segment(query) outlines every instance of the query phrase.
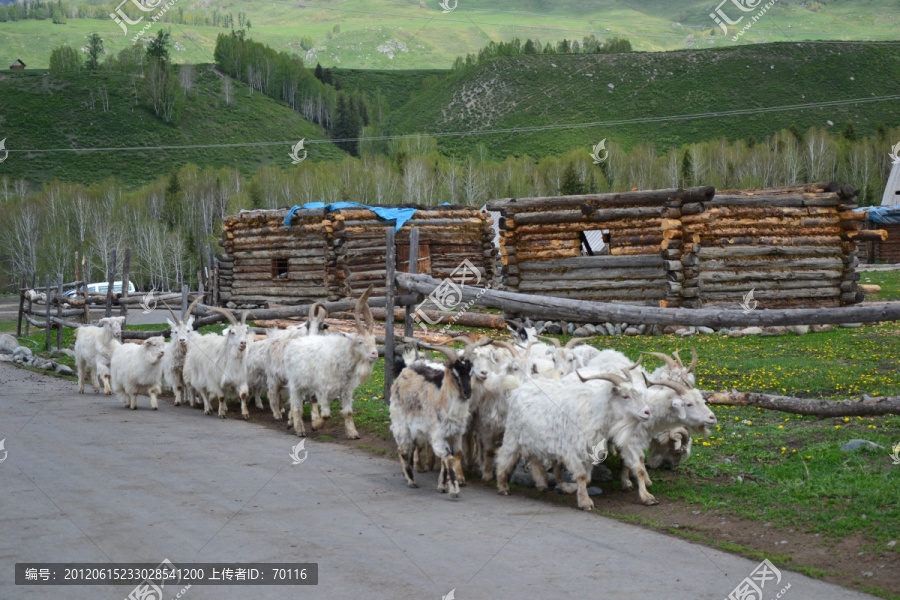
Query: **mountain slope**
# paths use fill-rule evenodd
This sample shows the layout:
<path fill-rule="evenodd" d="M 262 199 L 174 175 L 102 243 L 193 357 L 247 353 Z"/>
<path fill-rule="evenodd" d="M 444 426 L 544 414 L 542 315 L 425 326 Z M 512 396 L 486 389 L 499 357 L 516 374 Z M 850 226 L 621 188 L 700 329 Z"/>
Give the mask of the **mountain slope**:
<path fill-rule="evenodd" d="M 529 154 L 533 156 L 564 152 L 576 146 L 586 147 L 604 138 L 628 147 L 647 140 L 665 146 L 725 137 L 732 139 L 754 137 L 760 139 L 795 122 L 802 131 L 812 126 L 842 127 L 848 119 L 854 119 L 858 134 L 871 134 L 879 122 L 892 126 L 900 124 L 900 100 L 885 102 L 735 116 L 521 133 L 477 135 L 482 130 L 611 121 L 790 105 L 900 94 L 900 78 L 886 75 L 900 72 L 900 43 L 878 45 L 849 43 L 831 44 L 801 43 L 746 46 L 715 50 L 599 55 L 522 56 L 500 59 L 472 68 L 417 95 L 414 102 L 393 111 L 388 127 L 393 134 L 475 131 L 472 135 L 440 138 L 440 146 L 450 153 L 465 153 L 481 142 L 496 156 Z"/>
<path fill-rule="evenodd" d="M 175 126 L 164 123 L 142 104 L 136 104 L 131 77 L 121 73 L 70 74 L 59 78 L 36 72 L 0 73 L 0 139 L 5 138 L 7 150 L 57 148 L 106 148 L 233 144 L 327 139 L 322 130 L 285 105 L 258 93 L 249 94 L 249 87 L 234 80 L 230 104 L 226 104 L 222 89 L 222 77 L 205 66 L 197 66 L 196 85 L 186 97 L 180 124 Z M 56 179 L 90 184 L 113 176 L 130 186 L 142 184 L 188 162 L 203 166 L 238 166 L 247 174 L 263 163 L 291 167 L 290 145 L 273 146 L 84 152 L 24 153 L 12 152 L 0 166 L 0 177 L 23 177 L 34 183 Z M 345 154 L 330 142 L 305 144 L 312 161 L 339 159 Z M 103 112 L 102 87 L 109 91 L 108 112 Z"/>

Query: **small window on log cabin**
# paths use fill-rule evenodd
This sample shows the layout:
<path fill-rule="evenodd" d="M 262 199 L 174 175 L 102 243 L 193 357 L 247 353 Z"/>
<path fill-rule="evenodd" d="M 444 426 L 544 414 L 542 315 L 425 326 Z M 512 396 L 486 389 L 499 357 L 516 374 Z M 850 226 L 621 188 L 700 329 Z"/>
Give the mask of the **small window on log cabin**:
<path fill-rule="evenodd" d="M 273 258 L 271 261 L 271 273 L 272 279 L 288 279 L 288 258 Z"/>
<path fill-rule="evenodd" d="M 580 232 L 581 242 L 582 256 L 604 255 L 609 254 L 609 243 L 610 237 L 609 230 L 591 230 Z"/>
<path fill-rule="evenodd" d="M 431 264 L 431 250 L 430 243 L 420 241 L 419 248 L 418 264 L 417 273 L 431 275 L 432 271 Z M 408 272 L 409 266 L 409 243 L 398 243 L 396 244 L 397 272 Z"/>

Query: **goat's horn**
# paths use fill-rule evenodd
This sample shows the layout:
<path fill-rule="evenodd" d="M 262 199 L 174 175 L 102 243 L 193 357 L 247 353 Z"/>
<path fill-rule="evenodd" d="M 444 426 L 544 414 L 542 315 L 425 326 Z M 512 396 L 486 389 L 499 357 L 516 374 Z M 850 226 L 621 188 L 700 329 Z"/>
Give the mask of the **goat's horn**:
<path fill-rule="evenodd" d="M 570 349 L 575 346 L 583 342 L 584 340 L 591 339 L 590 337 L 575 337 L 568 341 L 564 346 L 566 349 Z"/>
<path fill-rule="evenodd" d="M 696 350 L 693 346 L 691 349 L 692 359 L 688 367 L 687 372 L 692 373 L 697 363 L 698 358 Z"/>
<path fill-rule="evenodd" d="M 512 319 L 507 319 L 506 322 L 509 326 L 511 324 L 514 329 L 521 330 L 524 326 L 520 321 Z"/>
<path fill-rule="evenodd" d="M 374 288 L 374 285 L 370 285 L 359 301 L 360 302 L 368 333 L 371 334 L 374 332 L 374 318 L 368 305 L 367 301 Z"/>
<path fill-rule="evenodd" d="M 453 342 L 462 342 L 468 346 L 476 342 L 470 337 L 465 335 L 461 335 L 452 338 L 448 341 Z"/>
<path fill-rule="evenodd" d="M 679 367 L 683 369 L 684 367 L 683 361 L 681 359 L 679 355 L 679 351 L 675 350 L 673 353 L 673 357 L 675 358 L 677 362 Z"/>
<path fill-rule="evenodd" d="M 674 390 L 680 395 L 684 395 L 689 392 L 689 388 L 686 386 L 676 381 L 672 380 L 665 381 L 658 382 L 654 381 L 649 381 L 650 385 L 664 386 Z"/>
<path fill-rule="evenodd" d="M 630 371 L 638 367 L 642 362 L 643 358 L 643 354 L 639 357 L 638 361 L 629 366 L 626 370 Z"/>
<path fill-rule="evenodd" d="M 245 326 L 248 316 L 251 314 L 249 310 L 245 310 L 242 315 L 240 324 Z"/>
<path fill-rule="evenodd" d="M 664 361 L 670 369 L 675 369 L 679 367 L 678 363 L 670 357 L 662 353 L 656 352 L 642 352 L 642 354 L 647 354 L 658 358 Z"/>
<path fill-rule="evenodd" d="M 486 336 L 476 341 L 471 341 L 466 344 L 466 350 L 468 351 L 491 344 L 495 341 L 491 338 Z"/>
<path fill-rule="evenodd" d="M 180 319 L 176 316 L 174 312 L 164 300 L 162 302 L 164 305 L 168 310 L 172 316 L 173 320 L 176 324 L 180 323 Z"/>
<path fill-rule="evenodd" d="M 459 358 L 459 354 L 457 353 L 456 349 L 440 345 L 433 345 L 421 343 L 420 346 L 426 349 L 439 352 L 445 355 L 451 362 L 455 362 Z"/>
<path fill-rule="evenodd" d="M 627 382 L 624 378 L 618 375 L 610 373 L 603 373 L 592 375 L 586 377 L 581 374 L 580 371 L 576 370 L 577 375 L 582 382 L 599 379 L 608 381 L 613 383 L 615 386 L 620 386 Z"/>
<path fill-rule="evenodd" d="M 199 304 L 202 299 L 202 295 L 198 295 L 192 303 L 188 306 L 184 315 L 185 320 L 190 315 L 195 307 Z"/>
<path fill-rule="evenodd" d="M 234 316 L 231 312 L 221 308 L 216 307 L 211 309 L 209 311 L 225 316 L 228 320 L 230 322 L 234 325 L 238 325 L 238 322 Z"/>
<path fill-rule="evenodd" d="M 560 341 L 556 338 L 555 337 L 543 336 L 539 336 L 542 338 L 550 341 L 553 345 L 557 349 L 561 347 Z"/>
<path fill-rule="evenodd" d="M 496 346 L 503 348 L 507 350 L 511 353 L 514 358 L 520 358 L 520 355 L 514 345 L 504 341 L 500 340 L 494 340 L 493 343 Z"/>

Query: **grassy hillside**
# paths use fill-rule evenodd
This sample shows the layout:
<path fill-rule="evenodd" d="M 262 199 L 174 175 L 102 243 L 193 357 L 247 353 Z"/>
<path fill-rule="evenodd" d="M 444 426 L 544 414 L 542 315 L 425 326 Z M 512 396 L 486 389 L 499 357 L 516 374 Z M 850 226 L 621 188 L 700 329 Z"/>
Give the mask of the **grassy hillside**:
<path fill-rule="evenodd" d="M 186 98 L 180 125 L 167 125 L 142 104 L 136 104 L 131 77 L 119 73 L 75 74 L 60 78 L 28 71 L 0 73 L 0 137 L 6 138 L 6 149 L 77 148 L 194 145 L 312 140 L 327 138 L 321 130 L 284 105 L 258 93 L 250 94 L 247 85 L 235 82 L 230 105 L 225 104 L 220 76 L 205 66 L 197 68 L 197 84 Z M 204 166 L 239 166 L 246 174 L 263 164 L 290 166 L 289 145 L 172 150 L 35 153 L 31 154 L 13 153 L 0 166 L 0 176 L 23 177 L 35 182 L 57 179 L 74 182 L 90 183 L 113 177 L 133 186 L 150 180 L 188 162 Z M 330 143 L 307 144 L 309 161 L 340 159 L 344 153 Z M 98 92 L 104 86 L 109 93 L 108 112 L 104 112 Z"/>
<path fill-rule="evenodd" d="M 392 133 L 451 132 L 593 122 L 711 112 L 900 94 L 900 79 L 884 75 L 900 72 L 900 43 L 878 45 L 810 43 L 759 45 L 714 50 L 608 55 L 559 55 L 497 59 L 451 78 L 418 95 L 413 103 L 393 111 L 389 126 Z M 732 140 L 752 135 L 760 139 L 795 122 L 803 131 L 812 126 L 840 129 L 849 118 L 855 121 L 857 134 L 870 135 L 880 121 L 891 127 L 900 124 L 900 101 L 746 115 L 643 124 L 440 138 L 440 146 L 449 153 L 466 153 L 477 143 L 484 143 L 496 157 L 510 154 L 538 156 L 564 152 L 574 147 L 587 147 L 603 138 L 629 148 L 642 141 L 652 141 L 659 147 L 724 137 Z"/>
<path fill-rule="evenodd" d="M 454 11 L 444 14 L 437 0 L 299 0 L 295 2 L 272 2 L 265 0 L 180 0 L 171 11 L 184 10 L 183 23 L 155 25 L 172 27 L 173 39 L 183 48 L 173 53 L 177 61 L 211 62 L 216 35 L 229 29 L 203 24 L 214 14 L 245 12 L 252 23 L 250 36 L 279 50 L 300 53 L 309 63 L 348 68 L 387 69 L 419 69 L 448 68 L 456 56 L 476 51 L 492 40 L 539 38 L 542 42 L 581 38 L 592 33 L 600 37 L 627 36 L 637 50 L 650 51 L 731 46 L 735 43 L 717 29 L 709 14 L 715 3 L 708 0 L 505 0 L 459 0 Z M 841 0 L 814 2 L 803 0 L 779 0 L 737 44 L 818 39 L 833 40 L 895 40 L 900 23 L 896 0 Z M 107 48 L 117 53 L 131 41 L 102 10 L 99 19 L 69 19 L 66 25 L 55 25 L 49 20 L 0 23 L 0 47 L 5 57 L 18 57 L 34 68 L 47 68 L 51 47 L 63 43 L 82 48 L 89 32 L 97 32 L 104 38 Z M 315 46 L 307 51 L 299 45 L 304 34 L 312 38 Z"/>

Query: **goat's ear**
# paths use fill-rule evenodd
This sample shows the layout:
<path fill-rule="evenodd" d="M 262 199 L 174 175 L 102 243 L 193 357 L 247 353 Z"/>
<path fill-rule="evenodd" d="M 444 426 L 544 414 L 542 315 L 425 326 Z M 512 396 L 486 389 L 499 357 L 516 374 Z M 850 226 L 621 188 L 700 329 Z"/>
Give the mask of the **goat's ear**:
<path fill-rule="evenodd" d="M 686 412 L 683 401 L 679 398 L 675 397 L 672 401 L 672 407 L 676 412 L 679 419 L 686 419 Z"/>
<path fill-rule="evenodd" d="M 192 315 L 190 316 L 189 316 L 185 324 L 189 328 L 191 328 L 193 324 L 194 320 L 194 316 Z"/>
<path fill-rule="evenodd" d="M 166 317 L 166 322 L 170 327 L 174 329 L 176 326 L 176 325 L 171 319 L 167 318 Z"/>

